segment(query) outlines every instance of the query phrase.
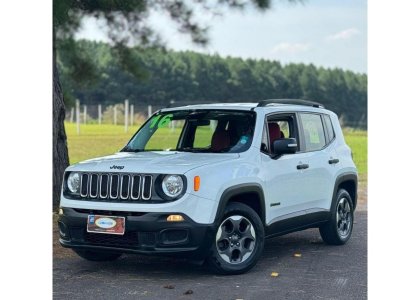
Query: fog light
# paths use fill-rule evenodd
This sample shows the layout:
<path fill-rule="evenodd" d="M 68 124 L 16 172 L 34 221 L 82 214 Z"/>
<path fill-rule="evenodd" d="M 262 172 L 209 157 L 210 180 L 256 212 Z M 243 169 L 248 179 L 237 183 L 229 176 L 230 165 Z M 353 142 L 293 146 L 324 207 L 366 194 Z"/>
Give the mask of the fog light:
<path fill-rule="evenodd" d="M 62 208 L 59 208 L 59 212 L 58 213 L 59 215 L 63 215 L 64 213 Z"/>
<path fill-rule="evenodd" d="M 170 215 L 167 217 L 167 221 L 170 222 L 177 222 L 184 221 L 184 218 L 180 215 Z"/>

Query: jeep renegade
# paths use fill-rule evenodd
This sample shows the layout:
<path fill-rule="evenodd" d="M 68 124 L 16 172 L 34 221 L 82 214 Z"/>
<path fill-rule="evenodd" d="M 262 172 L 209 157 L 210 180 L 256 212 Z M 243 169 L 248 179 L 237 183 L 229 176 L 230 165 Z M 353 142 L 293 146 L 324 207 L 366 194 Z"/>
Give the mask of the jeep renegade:
<path fill-rule="evenodd" d="M 216 273 L 229 274 L 245 273 L 253 267 L 262 253 L 265 239 L 309 228 L 318 228 L 325 244 L 344 245 L 352 234 L 354 209 L 357 203 L 357 172 L 350 149 L 345 142 L 337 115 L 315 102 L 300 100 L 264 100 L 257 104 L 241 103 L 194 105 L 159 110 L 146 121 L 121 151 L 113 155 L 89 160 L 68 167 L 65 172 L 59 214 L 60 242 L 62 246 L 71 248 L 84 259 L 96 261 L 115 260 L 124 253 L 180 256 L 205 261 Z"/>

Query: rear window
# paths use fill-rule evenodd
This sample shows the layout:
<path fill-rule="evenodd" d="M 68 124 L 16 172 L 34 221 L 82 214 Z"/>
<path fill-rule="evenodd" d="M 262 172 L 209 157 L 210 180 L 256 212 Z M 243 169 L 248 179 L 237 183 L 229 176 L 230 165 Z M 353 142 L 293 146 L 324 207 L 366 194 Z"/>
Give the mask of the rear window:
<path fill-rule="evenodd" d="M 324 119 L 326 130 L 328 142 L 329 143 L 335 138 L 335 134 L 330 116 L 326 115 L 324 115 Z"/>
<path fill-rule="evenodd" d="M 314 151 L 322 149 L 326 145 L 326 141 L 325 136 L 321 115 L 317 114 L 305 113 L 301 115 L 301 120 L 302 124 L 305 143 L 305 151 Z"/>

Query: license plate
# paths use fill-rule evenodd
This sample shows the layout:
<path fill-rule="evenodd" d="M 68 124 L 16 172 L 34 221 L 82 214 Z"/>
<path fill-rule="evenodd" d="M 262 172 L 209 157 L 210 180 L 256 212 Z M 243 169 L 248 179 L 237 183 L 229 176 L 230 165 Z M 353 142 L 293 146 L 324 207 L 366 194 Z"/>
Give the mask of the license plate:
<path fill-rule="evenodd" d="M 112 216 L 92 215 L 88 215 L 87 224 L 87 232 L 96 233 L 112 234 L 123 235 L 125 231 L 125 218 L 123 217 Z"/>

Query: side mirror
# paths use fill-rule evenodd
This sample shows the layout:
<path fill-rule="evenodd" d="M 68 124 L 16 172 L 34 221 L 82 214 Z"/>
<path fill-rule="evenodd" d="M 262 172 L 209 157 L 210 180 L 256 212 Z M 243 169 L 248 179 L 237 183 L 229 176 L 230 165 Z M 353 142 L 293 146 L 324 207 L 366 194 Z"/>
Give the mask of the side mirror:
<path fill-rule="evenodd" d="M 291 154 L 296 153 L 298 147 L 297 142 L 295 138 L 286 138 L 282 139 L 274 140 L 273 145 L 273 153 L 278 156 L 285 154 Z"/>

